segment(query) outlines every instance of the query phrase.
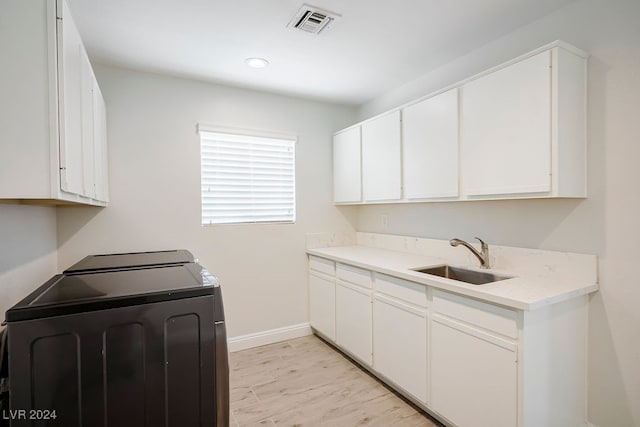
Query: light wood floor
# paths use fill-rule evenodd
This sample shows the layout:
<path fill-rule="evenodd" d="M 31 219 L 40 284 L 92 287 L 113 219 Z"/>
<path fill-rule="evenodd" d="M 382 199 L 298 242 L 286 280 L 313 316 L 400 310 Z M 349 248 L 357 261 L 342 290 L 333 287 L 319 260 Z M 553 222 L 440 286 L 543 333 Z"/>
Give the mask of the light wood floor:
<path fill-rule="evenodd" d="M 419 412 L 367 373 L 315 336 L 310 336 L 230 354 L 231 418 L 231 427 L 260 426 L 328 426 L 345 427 L 365 425 L 370 426 L 417 426 L 432 427 L 441 425 Z"/>

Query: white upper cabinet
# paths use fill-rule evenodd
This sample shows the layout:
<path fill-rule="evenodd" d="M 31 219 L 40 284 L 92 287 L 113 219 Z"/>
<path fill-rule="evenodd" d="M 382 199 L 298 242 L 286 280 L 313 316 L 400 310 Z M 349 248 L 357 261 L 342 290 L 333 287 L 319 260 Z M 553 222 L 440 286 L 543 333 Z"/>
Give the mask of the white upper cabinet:
<path fill-rule="evenodd" d="M 449 198 L 458 196 L 458 89 L 456 88 L 409 106 L 402 110 L 403 177 L 405 199 Z"/>
<path fill-rule="evenodd" d="M 82 118 L 81 122 L 82 134 L 82 152 L 83 156 L 81 165 L 83 170 L 83 191 L 79 194 L 96 199 L 96 184 L 97 178 L 95 164 L 96 147 L 95 118 L 95 110 L 96 98 L 95 88 L 97 87 L 91 66 L 88 58 L 85 52 L 82 52 L 81 73 L 82 103 Z"/>
<path fill-rule="evenodd" d="M 473 198 L 477 196 L 502 197 L 586 197 L 585 170 L 585 58 L 558 47 L 554 47 L 467 83 L 462 87 L 461 142 L 461 162 L 463 194 Z"/>
<path fill-rule="evenodd" d="M 462 164 L 464 193 L 469 196 L 546 192 L 551 191 L 551 52 L 547 51 L 466 84 L 462 89 Z"/>
<path fill-rule="evenodd" d="M 59 90 L 58 107 L 60 140 L 59 144 L 60 156 L 60 186 L 63 191 L 80 195 L 84 193 L 83 142 L 85 137 L 83 126 L 83 120 L 86 113 L 82 110 L 86 105 L 87 92 L 86 59 L 80 35 L 72 20 L 68 7 L 65 2 L 60 2 L 61 9 L 58 13 L 62 19 L 57 24 L 58 58 L 58 82 Z"/>
<path fill-rule="evenodd" d="M 109 202 L 108 192 L 109 190 L 108 183 L 108 159 L 107 134 L 106 107 L 99 87 L 95 83 L 94 88 L 94 133 L 95 143 L 94 147 L 95 185 L 95 198 L 100 201 Z"/>
<path fill-rule="evenodd" d="M 400 111 L 395 111 L 383 116 L 373 119 L 362 124 L 362 164 L 363 198 L 365 202 L 388 201 L 401 200 L 401 132 Z"/>
<path fill-rule="evenodd" d="M 558 41 L 458 83 L 447 90 L 402 107 L 402 112 L 395 110 L 362 123 L 362 199 L 350 201 L 343 199 L 335 203 L 359 203 L 528 198 L 586 197 L 586 72 L 587 54 L 565 43 Z"/>
<path fill-rule="evenodd" d="M 3 2 L 3 14 L 13 19 L 0 22 L 0 49 L 3 53 L 3 65 L 0 69 L 0 92 L 8 95 L 0 100 L 0 138 L 4 141 L 0 146 L 0 199 L 15 199 L 47 204 L 77 203 L 104 206 L 108 198 L 106 146 L 106 117 L 104 103 L 79 33 L 65 1 L 34 0 L 25 2 L 13 1 Z"/>
<path fill-rule="evenodd" d="M 356 126 L 339 133 L 334 136 L 333 143 L 333 153 L 334 203 L 347 203 L 360 202 L 362 198 L 361 165 L 361 133 L 360 126 Z"/>

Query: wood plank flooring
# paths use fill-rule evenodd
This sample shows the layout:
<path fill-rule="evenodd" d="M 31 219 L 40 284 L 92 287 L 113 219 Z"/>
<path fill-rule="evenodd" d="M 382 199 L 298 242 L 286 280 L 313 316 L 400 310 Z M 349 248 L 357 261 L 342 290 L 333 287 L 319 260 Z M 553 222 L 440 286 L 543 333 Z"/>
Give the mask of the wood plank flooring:
<path fill-rule="evenodd" d="M 230 354 L 231 427 L 266 426 L 328 426 L 345 427 L 366 425 L 371 426 L 435 427 L 442 425 L 418 411 L 384 386 L 377 380 L 314 335 L 233 353 Z"/>

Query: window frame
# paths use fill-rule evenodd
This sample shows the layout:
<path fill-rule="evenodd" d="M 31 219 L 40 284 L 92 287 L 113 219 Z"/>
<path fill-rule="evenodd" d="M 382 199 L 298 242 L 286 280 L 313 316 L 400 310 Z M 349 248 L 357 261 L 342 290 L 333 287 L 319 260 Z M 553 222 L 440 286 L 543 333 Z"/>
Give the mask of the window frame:
<path fill-rule="evenodd" d="M 258 225 L 274 225 L 295 224 L 297 220 L 296 173 L 296 148 L 298 141 L 297 135 L 278 132 L 237 128 L 214 126 L 202 124 L 198 124 L 195 129 L 198 136 L 200 167 L 200 222 L 202 227 L 221 226 L 234 226 L 255 224 Z M 235 138 L 243 138 L 241 137 L 287 142 L 291 144 L 292 151 L 291 166 L 292 170 L 291 183 L 292 187 L 291 194 L 292 199 L 291 206 L 292 213 L 290 219 L 248 220 L 226 221 L 221 221 L 217 222 L 213 221 L 205 222 L 206 217 L 203 211 L 205 203 L 205 197 L 203 178 L 203 143 L 208 134 L 225 134 Z"/>

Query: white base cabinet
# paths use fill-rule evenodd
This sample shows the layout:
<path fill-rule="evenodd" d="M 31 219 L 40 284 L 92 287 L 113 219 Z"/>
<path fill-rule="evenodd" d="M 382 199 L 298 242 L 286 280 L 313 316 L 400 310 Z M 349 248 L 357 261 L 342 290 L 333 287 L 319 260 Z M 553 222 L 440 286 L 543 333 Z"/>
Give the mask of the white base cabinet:
<path fill-rule="evenodd" d="M 352 356 L 364 367 L 428 412 L 449 425 L 460 427 L 563 427 L 584 425 L 586 410 L 585 396 L 587 295 L 530 311 L 516 310 L 489 303 L 331 260 L 309 256 L 310 322 L 314 330 Z"/>
<path fill-rule="evenodd" d="M 374 368 L 387 379 L 407 392 L 423 403 L 427 403 L 427 318 L 425 309 L 421 309 L 383 295 L 374 296 L 373 315 Z"/>
<path fill-rule="evenodd" d="M 457 426 L 462 427 L 488 426 L 493 427 L 512 427 L 517 425 L 517 358 L 516 345 L 476 329 L 434 315 L 431 324 L 431 408 Z"/>
<path fill-rule="evenodd" d="M 372 314 L 371 291 L 341 281 L 337 281 L 336 286 L 336 343 L 344 349 L 350 354 L 367 365 L 372 365 Z"/>
<path fill-rule="evenodd" d="M 427 330 L 428 321 L 427 312 L 427 288 L 422 285 L 379 273 L 374 273 L 373 332 L 373 352 L 374 368 L 389 381 L 424 405 L 428 402 L 427 389 L 428 380 L 427 371 L 427 341 L 428 337 Z"/>
<path fill-rule="evenodd" d="M 310 256 L 309 261 L 309 321 L 311 326 L 329 340 L 335 341 L 335 303 L 336 299 L 335 288 L 335 266 L 334 262 L 318 257 Z"/>
<path fill-rule="evenodd" d="M 309 289 L 310 299 L 309 314 L 311 326 L 321 333 L 330 340 L 335 341 L 335 302 L 336 298 L 335 289 L 335 281 L 333 278 L 324 276 L 322 274 L 311 272 L 309 275 Z"/>
<path fill-rule="evenodd" d="M 355 267 L 338 263 L 336 267 L 336 343 L 350 354 L 369 367 L 372 363 L 372 291 L 371 272 Z"/>
<path fill-rule="evenodd" d="M 106 115 L 103 100 L 81 39 L 65 0 L 3 1 L 3 14 L 12 18 L 3 20 L 0 26 L 0 50 L 3 55 L 3 65 L 0 70 L 0 134 L 0 198 L 46 204 L 76 203 L 105 206 L 108 200 L 106 130 Z"/>

